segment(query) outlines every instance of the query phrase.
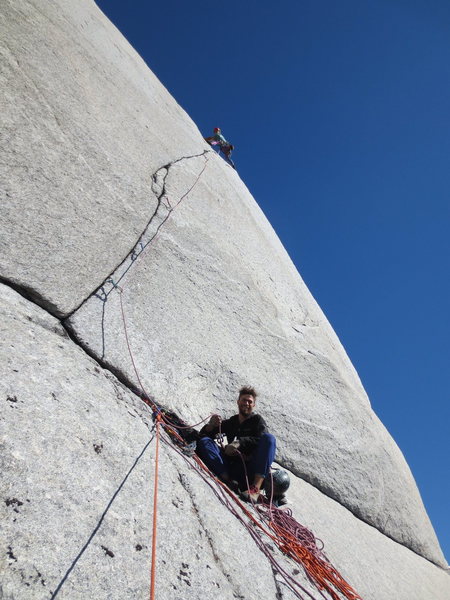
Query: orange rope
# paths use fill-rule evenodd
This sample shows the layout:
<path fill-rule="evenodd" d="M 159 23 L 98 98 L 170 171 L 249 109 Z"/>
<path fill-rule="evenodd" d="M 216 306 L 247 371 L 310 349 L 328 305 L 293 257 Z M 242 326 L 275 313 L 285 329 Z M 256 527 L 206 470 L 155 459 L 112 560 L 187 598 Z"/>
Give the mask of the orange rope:
<path fill-rule="evenodd" d="M 281 550 L 297 562 L 303 565 L 309 574 L 317 583 L 320 589 L 325 589 L 334 600 L 340 600 L 338 595 L 330 586 L 330 584 L 344 595 L 349 600 L 360 600 L 360 597 L 331 564 L 314 555 L 297 540 L 295 536 L 291 534 L 284 528 L 271 521 L 269 525 L 275 532 L 277 536 L 276 543 Z"/>
<path fill-rule="evenodd" d="M 194 461 L 206 472 L 230 495 L 248 518 L 266 535 L 278 546 L 280 550 L 305 568 L 311 579 L 315 581 L 320 590 L 325 589 L 334 600 L 339 600 L 339 597 L 330 585 L 337 589 L 349 600 L 361 600 L 359 596 L 331 564 L 313 554 L 299 542 L 299 540 L 283 527 L 277 524 L 271 519 L 268 524 L 273 533 L 261 524 L 247 508 L 221 481 L 212 474 L 198 457 L 194 455 Z M 156 414 L 156 441 L 153 510 L 153 522 L 150 600 L 155 600 L 156 564 L 157 512 L 160 427 L 161 425 L 182 442 L 184 441 L 175 429 L 184 428 L 176 425 L 167 418 L 150 399 L 140 378 L 130 345 L 122 297 L 122 288 L 115 285 L 119 293 L 119 297 L 126 343 L 136 377 L 143 393 L 142 399 Z M 183 195 L 170 212 L 168 217 L 197 184 L 205 169 L 209 159 L 207 158 L 203 167 L 190 189 Z M 156 234 L 147 244 L 154 242 L 160 232 L 158 227 Z M 125 277 L 126 271 L 121 278 Z"/>
<path fill-rule="evenodd" d="M 198 456 L 193 456 L 196 463 L 205 471 L 229 494 L 244 513 L 253 523 L 257 527 L 275 543 L 281 551 L 297 563 L 304 567 L 309 576 L 316 582 L 319 590 L 325 589 L 329 594 L 333 600 L 340 600 L 338 594 L 332 589 L 331 585 L 338 590 L 349 600 L 361 600 L 361 598 L 357 593 L 331 564 L 326 561 L 315 556 L 308 549 L 302 545 L 296 537 L 283 527 L 276 524 L 271 519 L 268 526 L 273 530 L 274 534 L 264 527 L 261 523 L 231 491 L 226 485 L 211 473 Z"/>
<path fill-rule="evenodd" d="M 152 542 L 151 578 L 150 595 L 150 600 L 154 600 L 155 596 L 156 566 L 156 548 L 157 526 L 157 509 L 158 487 L 159 450 L 160 431 L 159 427 L 161 418 L 159 413 L 156 418 L 156 438 L 155 461 L 154 487 L 153 508 L 153 519 Z"/>
<path fill-rule="evenodd" d="M 332 586 L 338 590 L 349 600 L 362 600 L 357 593 L 330 563 L 314 555 L 289 531 L 276 523 L 271 518 L 268 524 L 270 529 L 267 529 L 222 481 L 215 477 L 198 456 L 194 455 L 193 459 L 201 469 L 205 471 L 234 501 L 253 524 L 275 543 L 281 551 L 303 567 L 311 578 L 316 583 L 319 590 L 326 590 L 333 600 L 341 600 Z M 179 434 L 169 426 L 165 417 L 154 403 L 147 398 L 142 399 L 157 413 L 156 420 L 156 445 L 155 484 L 153 527 L 152 573 L 151 593 L 150 600 L 154 600 L 155 568 L 156 550 L 157 478 L 158 453 L 160 432 L 159 428 L 160 424 L 179 440 L 184 441 Z"/>

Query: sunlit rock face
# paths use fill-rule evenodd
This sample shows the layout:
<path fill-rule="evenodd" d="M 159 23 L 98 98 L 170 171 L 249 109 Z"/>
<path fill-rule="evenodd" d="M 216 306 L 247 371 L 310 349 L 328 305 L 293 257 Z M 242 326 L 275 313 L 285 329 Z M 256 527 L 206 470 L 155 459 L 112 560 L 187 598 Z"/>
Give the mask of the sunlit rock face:
<path fill-rule="evenodd" d="M 151 415 L 133 391 L 140 388 L 189 422 L 197 422 L 212 412 L 234 413 L 237 388 L 250 382 L 260 391 L 258 407 L 278 439 L 277 460 L 292 472 L 292 507 L 298 520 L 319 528 L 329 555 L 366 598 L 447 598 L 449 577 L 437 566 L 446 564 L 409 469 L 397 446 L 374 414 L 354 368 L 271 227 L 236 172 L 211 151 L 194 124 L 92 1 L 3 0 L 0 7 L 1 112 L 2 134 L 0 173 L 3 182 L 1 264 L 4 356 L 7 362 L 1 417 L 3 443 L 1 512 L 6 526 L 2 535 L 5 598 L 48 598 L 50 589 L 67 598 L 120 598 L 144 596 L 150 544 L 149 514 L 154 450 Z M 178 456 L 165 447 L 159 564 L 170 571 L 161 598 L 191 598 L 220 589 L 220 598 L 251 598 L 233 548 L 237 539 L 260 582 L 259 597 L 276 598 L 279 591 L 267 561 L 202 481 Z M 109 502 L 133 467 L 93 539 L 89 539 Z M 66 573 L 87 541 L 91 540 L 65 580 Z"/>

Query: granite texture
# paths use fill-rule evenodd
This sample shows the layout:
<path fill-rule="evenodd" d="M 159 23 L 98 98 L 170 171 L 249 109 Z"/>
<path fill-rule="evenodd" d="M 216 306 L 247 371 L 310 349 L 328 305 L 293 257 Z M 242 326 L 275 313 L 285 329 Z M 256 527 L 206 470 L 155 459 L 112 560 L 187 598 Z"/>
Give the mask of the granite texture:
<path fill-rule="evenodd" d="M 195 125 L 91 0 L 4 0 L 0 5 L 0 176 L 6 185 L 2 188 L 0 273 L 4 311 L 2 338 L 6 370 L 2 382 L 2 510 L 7 525 L 2 542 L 3 596 L 16 598 L 49 597 L 80 552 L 127 473 L 133 469 L 99 529 L 60 590 L 69 598 L 107 598 L 140 597 L 147 584 L 149 521 L 141 506 L 149 506 L 153 443 L 131 469 L 152 434 L 148 412 L 131 390 L 140 388 L 192 423 L 214 412 L 232 415 L 239 386 L 253 383 L 260 392 L 258 407 L 278 439 L 277 460 L 293 472 L 295 511 L 304 502 L 295 489 L 312 499 L 309 518 L 323 528 L 339 566 L 356 581 L 364 597 L 375 598 L 377 586 L 370 569 L 387 580 L 378 598 L 391 598 L 389 590 L 421 591 L 421 598 L 444 599 L 442 571 L 427 561 L 447 566 L 411 473 L 398 447 L 375 415 L 359 379 L 342 346 L 268 222 L 237 173 L 206 145 Z M 226 598 L 276 597 L 281 591 L 265 559 L 255 558 L 251 544 L 236 552 L 234 540 L 241 542 L 240 528 L 211 497 L 210 489 L 185 472 L 185 465 L 164 448 L 165 472 L 161 526 L 166 532 L 160 555 L 168 575 L 161 584 L 163 598 L 196 598 L 202 588 Z M 239 572 L 244 554 L 252 557 L 249 569 L 259 574 L 260 585 L 251 597 Z M 187 535 L 169 542 L 175 526 Z M 342 524 L 333 528 L 329 515 Z M 213 523 L 223 523 L 223 533 Z"/>
<path fill-rule="evenodd" d="M 57 315 L 66 315 L 75 309 L 119 262 L 134 244 L 157 203 L 151 187 L 151 176 L 159 168 L 182 156 L 202 153 L 207 147 L 194 124 L 93 2 L 24 0 L 2 0 L 0 21 L 0 178 L 7 184 L 2 187 L 0 225 L 2 229 L 0 274 L 5 278 L 28 292 L 34 299 Z"/>
<path fill-rule="evenodd" d="M 149 596 L 155 444 L 151 413 L 147 406 L 93 360 L 68 337 L 58 321 L 4 286 L 0 286 L 3 357 L 0 403 L 0 441 L 2 449 L 0 461 L 0 519 L 2 523 L 0 561 L 2 599 L 27 600 L 47 599 L 54 596 L 74 600 L 90 598 L 107 599 L 144 598 Z M 220 503 L 216 503 L 210 489 L 185 463 L 170 446 L 160 445 L 158 523 L 158 597 L 175 600 L 197 600 L 205 590 L 212 591 L 229 600 L 247 597 L 248 575 L 241 562 L 241 553 L 247 554 L 246 567 L 258 573 L 258 580 L 252 584 L 252 593 L 275 598 L 276 586 L 268 561 L 261 558 L 251 538 L 242 534 L 242 526 Z"/>
<path fill-rule="evenodd" d="M 155 446 L 153 421 L 148 407 L 72 341 L 58 321 L 5 286 L 0 286 L 1 339 L 3 360 L 0 402 L 0 441 L 2 448 L 0 463 L 0 515 L 2 526 L 0 541 L 0 596 L 6 600 L 41 600 L 52 598 L 113 600 L 149 597 Z M 192 467 L 192 460 L 181 457 L 170 443 L 161 443 L 160 449 L 156 579 L 157 597 L 167 600 L 193 600 L 212 594 L 228 600 L 264 598 L 291 600 L 295 598 L 237 518 L 230 513 L 211 488 Z M 290 506 L 297 520 L 324 542 L 326 555 L 364 600 L 447 600 L 450 590 L 448 573 L 358 519 L 345 508 L 291 473 Z M 311 595 L 304 598 L 322 599 L 318 591 L 311 586 L 302 570 L 275 551 L 274 557 Z"/>
<path fill-rule="evenodd" d="M 157 401 L 195 423 L 214 411 L 228 416 L 235 408 L 235 393 L 243 383 L 252 383 L 261 393 L 259 404 L 279 442 L 279 461 L 389 536 L 442 565 L 444 561 L 408 465 L 393 440 L 372 411 L 363 387 L 340 343 L 259 208 L 235 172 L 213 155 L 184 159 L 154 176 L 165 181 L 161 188 L 159 208 L 137 247 L 92 297 L 66 322 L 82 345 L 126 381 L 156 397 Z M 133 361 L 123 331 L 125 318 Z"/>

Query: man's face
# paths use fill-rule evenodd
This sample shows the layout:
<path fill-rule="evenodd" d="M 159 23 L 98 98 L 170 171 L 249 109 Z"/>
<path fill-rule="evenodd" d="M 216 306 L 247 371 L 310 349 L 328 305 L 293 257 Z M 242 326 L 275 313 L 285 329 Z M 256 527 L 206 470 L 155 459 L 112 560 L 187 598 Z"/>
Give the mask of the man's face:
<path fill-rule="evenodd" d="M 239 397 L 237 402 L 239 410 L 240 415 L 247 417 L 251 415 L 256 402 L 254 397 L 249 394 L 244 394 Z"/>

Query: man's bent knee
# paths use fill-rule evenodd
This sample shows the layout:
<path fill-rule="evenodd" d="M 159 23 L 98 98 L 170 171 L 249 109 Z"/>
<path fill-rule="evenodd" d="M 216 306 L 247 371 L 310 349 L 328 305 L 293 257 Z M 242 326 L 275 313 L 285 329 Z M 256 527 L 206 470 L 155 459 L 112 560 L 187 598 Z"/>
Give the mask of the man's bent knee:
<path fill-rule="evenodd" d="M 274 435 L 269 433 L 263 433 L 260 439 L 259 444 L 263 444 L 269 446 L 275 446 L 276 448 L 276 439 Z"/>
<path fill-rule="evenodd" d="M 215 441 L 208 437 L 204 437 L 202 438 L 201 438 L 197 441 L 196 450 L 198 454 L 200 454 L 205 451 L 207 452 L 211 452 L 218 453 L 219 450 Z"/>
<path fill-rule="evenodd" d="M 197 442 L 197 450 L 207 447 L 209 438 L 207 437 L 202 437 L 204 438 L 200 438 Z"/>

